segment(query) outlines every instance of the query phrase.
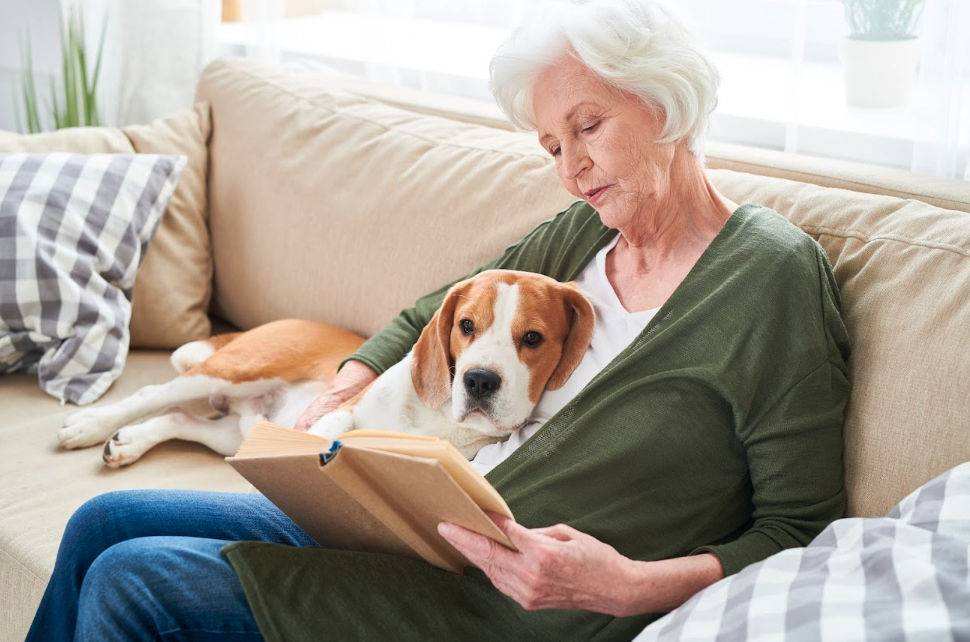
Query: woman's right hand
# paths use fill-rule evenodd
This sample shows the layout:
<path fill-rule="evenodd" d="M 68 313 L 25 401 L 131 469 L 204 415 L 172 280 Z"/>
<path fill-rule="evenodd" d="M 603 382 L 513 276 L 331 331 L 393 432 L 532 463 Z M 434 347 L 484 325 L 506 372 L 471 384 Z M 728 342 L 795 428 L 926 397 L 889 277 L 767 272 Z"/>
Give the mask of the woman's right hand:
<path fill-rule="evenodd" d="M 326 391 L 310 404 L 297 421 L 294 428 L 300 431 L 306 432 L 323 416 L 337 409 L 341 404 L 350 399 L 378 376 L 371 368 L 360 362 L 352 360 L 345 363 Z"/>

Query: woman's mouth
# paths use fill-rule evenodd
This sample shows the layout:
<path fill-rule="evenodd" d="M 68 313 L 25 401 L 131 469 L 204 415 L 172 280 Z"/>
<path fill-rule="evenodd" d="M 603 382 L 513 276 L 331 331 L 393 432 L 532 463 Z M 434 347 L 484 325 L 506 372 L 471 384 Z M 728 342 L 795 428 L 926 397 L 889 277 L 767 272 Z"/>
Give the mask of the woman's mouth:
<path fill-rule="evenodd" d="M 610 186 L 600 186 L 588 191 L 585 195 L 587 200 L 591 205 L 595 205 L 599 201 L 601 200 L 603 196 Z"/>

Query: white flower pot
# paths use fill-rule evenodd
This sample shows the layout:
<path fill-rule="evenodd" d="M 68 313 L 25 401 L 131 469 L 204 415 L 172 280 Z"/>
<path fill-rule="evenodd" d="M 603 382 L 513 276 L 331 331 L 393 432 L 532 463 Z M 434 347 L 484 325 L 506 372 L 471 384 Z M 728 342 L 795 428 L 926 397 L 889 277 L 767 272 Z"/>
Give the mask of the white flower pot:
<path fill-rule="evenodd" d="M 842 40 L 841 54 L 847 103 L 851 106 L 868 107 L 893 107 L 907 104 L 912 96 L 916 66 L 919 56 L 919 38 L 893 41 L 872 41 L 858 40 L 847 37 Z"/>

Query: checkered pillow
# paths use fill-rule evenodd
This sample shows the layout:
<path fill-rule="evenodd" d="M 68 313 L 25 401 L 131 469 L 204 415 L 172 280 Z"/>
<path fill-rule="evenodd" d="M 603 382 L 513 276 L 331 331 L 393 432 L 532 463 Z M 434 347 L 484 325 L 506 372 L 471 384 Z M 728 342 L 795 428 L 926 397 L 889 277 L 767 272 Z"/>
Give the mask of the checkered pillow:
<path fill-rule="evenodd" d="M 0 373 L 22 372 L 37 373 L 41 388 L 54 397 L 82 405 L 97 400 L 121 373 L 129 347 L 128 325 L 131 314 L 131 294 L 139 264 L 156 229 L 186 161 L 185 157 L 129 154 L 0 154 Z"/>
<path fill-rule="evenodd" d="M 848 518 L 835 521 L 806 547 L 783 551 L 705 589 L 676 610 L 646 628 L 633 642 L 658 642 L 695 640 L 784 642 L 918 640 L 970 640 L 970 463 L 964 463 L 942 474 L 910 494 L 884 518 Z"/>

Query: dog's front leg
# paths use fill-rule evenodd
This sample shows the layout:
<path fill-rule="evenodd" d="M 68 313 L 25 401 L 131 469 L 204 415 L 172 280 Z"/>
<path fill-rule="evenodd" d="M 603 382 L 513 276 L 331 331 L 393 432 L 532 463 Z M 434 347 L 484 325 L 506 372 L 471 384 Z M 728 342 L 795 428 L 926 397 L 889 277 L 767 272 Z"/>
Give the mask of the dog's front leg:
<path fill-rule="evenodd" d="M 336 410 L 325 415 L 320 419 L 310 428 L 308 432 L 334 440 L 339 436 L 346 432 L 354 430 L 355 424 L 353 413 L 345 410 Z"/>
<path fill-rule="evenodd" d="M 132 395 L 116 403 L 83 409 L 69 416 L 57 435 L 59 444 L 64 448 L 73 449 L 91 446 L 102 443 L 118 429 L 134 422 L 172 407 L 214 395 L 229 387 L 229 382 L 201 375 L 178 377 L 166 383 L 143 387 Z"/>

